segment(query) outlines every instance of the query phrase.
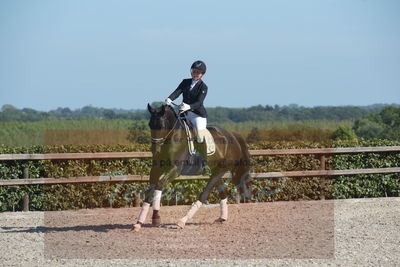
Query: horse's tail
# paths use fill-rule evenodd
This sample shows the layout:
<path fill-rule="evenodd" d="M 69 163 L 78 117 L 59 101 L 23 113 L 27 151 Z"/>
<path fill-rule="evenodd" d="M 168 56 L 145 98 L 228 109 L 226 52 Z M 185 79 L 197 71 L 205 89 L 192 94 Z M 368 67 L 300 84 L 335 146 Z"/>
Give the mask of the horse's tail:
<path fill-rule="evenodd" d="M 251 199 L 251 190 L 252 178 L 250 172 L 250 154 L 246 143 L 243 137 L 237 133 L 231 133 L 234 135 L 241 148 L 241 156 L 239 165 L 238 165 L 232 178 L 234 183 L 238 188 L 242 198 L 247 199 Z"/>
<path fill-rule="evenodd" d="M 239 144 L 241 148 L 242 154 L 241 152 L 242 158 L 242 160 L 245 160 L 249 167 L 250 165 L 250 154 L 246 143 L 243 137 L 239 134 L 235 132 L 231 133 L 234 135 Z"/>

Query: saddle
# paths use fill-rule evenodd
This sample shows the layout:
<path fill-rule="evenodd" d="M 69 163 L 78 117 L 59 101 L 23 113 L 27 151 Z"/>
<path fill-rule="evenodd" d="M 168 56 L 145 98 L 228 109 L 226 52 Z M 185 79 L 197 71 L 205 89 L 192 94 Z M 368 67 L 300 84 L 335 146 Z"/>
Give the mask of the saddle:
<path fill-rule="evenodd" d="M 185 129 L 188 145 L 188 149 L 178 156 L 177 163 L 177 169 L 180 174 L 190 176 L 197 175 L 201 174 L 205 165 L 206 165 L 205 161 L 199 152 L 195 148 L 196 136 L 196 132 L 191 122 L 185 117 L 180 117 L 180 118 Z M 207 155 L 213 155 L 215 152 L 215 143 L 211 134 L 208 130 L 204 132 L 205 136 L 205 140 L 207 147 Z"/>
<path fill-rule="evenodd" d="M 194 155 L 198 151 L 196 151 L 194 143 L 197 139 L 198 134 L 194 128 L 191 122 L 185 117 L 180 117 L 180 118 L 183 123 L 185 130 L 187 138 L 188 146 L 188 148 L 190 155 Z M 204 140 L 206 143 L 207 151 L 207 155 L 210 156 L 214 154 L 216 149 L 215 142 L 213 137 L 208 128 L 207 130 L 203 130 Z M 213 128 L 211 127 L 206 127 L 209 128 Z"/>

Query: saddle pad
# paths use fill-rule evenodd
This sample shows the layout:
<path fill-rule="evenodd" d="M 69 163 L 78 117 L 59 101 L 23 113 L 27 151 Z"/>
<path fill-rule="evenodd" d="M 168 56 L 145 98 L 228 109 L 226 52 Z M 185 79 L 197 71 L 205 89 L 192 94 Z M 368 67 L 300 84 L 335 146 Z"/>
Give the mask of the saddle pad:
<path fill-rule="evenodd" d="M 207 155 L 213 155 L 215 152 L 216 148 L 213 136 L 212 135 L 208 129 L 206 130 L 204 130 L 205 137 L 205 141 L 207 145 Z"/>
<path fill-rule="evenodd" d="M 195 131 L 192 125 L 185 120 L 187 119 L 183 119 L 182 121 L 184 125 L 187 137 L 188 145 L 189 149 L 189 153 L 192 155 L 196 153 L 194 146 L 194 143 L 191 130 Z M 204 131 L 205 139 L 207 150 L 207 155 L 213 155 L 215 152 L 216 148 L 214 139 L 212 135 L 208 129 L 207 129 L 201 131 Z"/>

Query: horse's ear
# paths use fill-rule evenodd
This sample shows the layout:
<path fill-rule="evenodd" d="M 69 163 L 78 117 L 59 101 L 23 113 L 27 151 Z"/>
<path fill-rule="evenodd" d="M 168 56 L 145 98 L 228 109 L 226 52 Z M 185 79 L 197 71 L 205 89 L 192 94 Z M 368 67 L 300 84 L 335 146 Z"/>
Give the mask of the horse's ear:
<path fill-rule="evenodd" d="M 148 102 L 147 108 L 150 113 L 155 113 L 155 109 L 152 107 L 151 106 Z"/>

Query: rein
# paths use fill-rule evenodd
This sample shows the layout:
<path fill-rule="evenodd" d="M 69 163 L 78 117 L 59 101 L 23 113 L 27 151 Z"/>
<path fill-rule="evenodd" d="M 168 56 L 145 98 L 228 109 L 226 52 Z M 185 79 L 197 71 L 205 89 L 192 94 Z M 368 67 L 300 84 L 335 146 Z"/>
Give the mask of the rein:
<path fill-rule="evenodd" d="M 152 136 L 151 140 L 152 138 L 152 143 L 154 144 L 163 145 L 165 141 L 175 128 L 177 124 L 178 120 L 180 123 L 180 120 L 179 115 L 178 115 L 173 127 L 172 128 L 164 137 L 158 138 L 153 138 Z M 177 104 L 173 103 L 172 103 L 173 105 L 178 106 Z"/>
<path fill-rule="evenodd" d="M 153 138 L 152 136 L 151 140 L 152 138 L 152 143 L 155 144 L 162 144 L 160 145 L 164 144 L 165 141 L 172 132 L 174 129 L 175 131 L 175 127 L 179 119 L 180 118 L 178 118 L 175 123 L 171 130 L 163 137 L 161 138 Z"/>

